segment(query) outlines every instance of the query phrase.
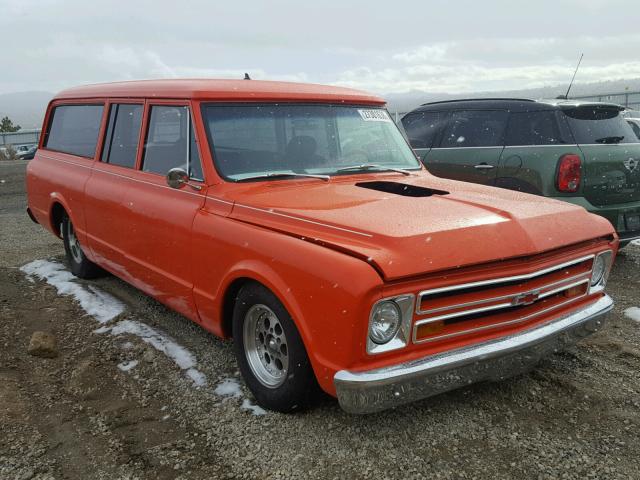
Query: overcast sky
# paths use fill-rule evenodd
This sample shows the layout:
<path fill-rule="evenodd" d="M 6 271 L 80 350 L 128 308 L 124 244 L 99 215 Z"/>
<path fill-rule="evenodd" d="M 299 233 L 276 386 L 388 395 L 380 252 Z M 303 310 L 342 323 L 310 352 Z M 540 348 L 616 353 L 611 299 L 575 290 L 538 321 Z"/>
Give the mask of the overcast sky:
<path fill-rule="evenodd" d="M 585 82 L 640 77 L 640 8 L 637 0 L 435 1 L 363 1 L 335 0 L 306 1 L 136 0 L 99 2 L 88 0 L 0 0 L 0 31 L 3 39 L 0 93 L 36 90 L 56 91 L 74 85 L 106 81 L 167 77 L 205 77 L 240 78 L 246 70 L 255 79 L 277 79 L 336 84 L 360 88 L 383 94 L 420 90 L 438 93 L 517 89 L 567 83 L 581 51 L 586 55 L 576 81 Z"/>

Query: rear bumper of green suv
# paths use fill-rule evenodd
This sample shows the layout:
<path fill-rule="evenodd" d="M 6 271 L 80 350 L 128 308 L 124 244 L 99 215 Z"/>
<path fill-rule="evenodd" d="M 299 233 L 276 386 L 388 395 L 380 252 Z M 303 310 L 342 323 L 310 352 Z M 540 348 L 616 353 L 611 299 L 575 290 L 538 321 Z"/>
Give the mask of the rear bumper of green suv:
<path fill-rule="evenodd" d="M 583 207 L 590 212 L 601 216 L 610 221 L 620 238 L 620 242 L 626 242 L 640 238 L 640 230 L 628 230 L 625 219 L 627 215 L 640 215 L 640 202 L 633 202 L 622 204 L 601 206 L 601 207 L 591 204 L 588 200 L 583 197 L 550 197 L 557 200 L 569 202 Z"/>

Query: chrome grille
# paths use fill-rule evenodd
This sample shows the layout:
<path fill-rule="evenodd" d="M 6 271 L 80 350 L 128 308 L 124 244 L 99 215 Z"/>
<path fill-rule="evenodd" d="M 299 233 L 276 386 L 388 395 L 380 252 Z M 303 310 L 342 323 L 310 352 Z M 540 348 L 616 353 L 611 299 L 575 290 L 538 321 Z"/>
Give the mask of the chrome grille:
<path fill-rule="evenodd" d="M 588 255 L 530 273 L 449 286 L 422 291 L 418 295 L 416 306 L 416 313 L 420 318 L 414 323 L 413 341 L 419 343 L 444 339 L 527 321 L 573 302 L 585 296 L 588 292 L 594 255 Z"/>

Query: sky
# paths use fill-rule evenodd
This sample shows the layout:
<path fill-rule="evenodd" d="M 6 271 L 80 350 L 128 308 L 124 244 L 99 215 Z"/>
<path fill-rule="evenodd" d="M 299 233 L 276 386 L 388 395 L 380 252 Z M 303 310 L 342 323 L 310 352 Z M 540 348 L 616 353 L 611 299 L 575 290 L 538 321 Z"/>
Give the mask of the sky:
<path fill-rule="evenodd" d="M 484 91 L 535 88 L 569 82 L 580 53 L 585 54 L 576 82 L 590 82 L 640 77 L 640 9 L 636 0 L 436 1 L 376 1 L 322 0 L 317 2 L 269 0 L 232 1 L 118 0 L 103 2 L 67 0 L 0 0 L 0 31 L 3 39 L 0 93 L 40 90 L 54 92 L 74 85 L 130 79 L 188 77 L 241 78 L 246 71 L 255 79 L 285 80 L 343 85 L 383 94 L 420 90 L 435 93 Z"/>

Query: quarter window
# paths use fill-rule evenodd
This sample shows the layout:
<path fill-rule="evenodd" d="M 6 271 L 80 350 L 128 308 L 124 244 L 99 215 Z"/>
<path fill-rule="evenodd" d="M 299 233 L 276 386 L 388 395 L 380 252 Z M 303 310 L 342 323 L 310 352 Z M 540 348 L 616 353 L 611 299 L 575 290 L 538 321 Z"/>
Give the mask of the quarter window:
<path fill-rule="evenodd" d="M 132 168 L 135 166 L 143 107 L 142 105 L 126 104 L 112 104 L 110 108 L 109 122 L 102 155 L 102 161 L 111 164 Z"/>
<path fill-rule="evenodd" d="M 457 111 L 453 113 L 447 127 L 443 137 L 441 147 L 472 147 L 503 146 L 503 140 L 507 117 L 507 111 L 492 111 L 471 110 L 467 111 Z"/>
<path fill-rule="evenodd" d="M 446 112 L 421 112 L 409 114 L 402 119 L 402 123 L 410 143 L 413 148 L 429 148 L 433 146 L 434 140 L 441 128 L 446 116 Z"/>
<path fill-rule="evenodd" d="M 103 105 L 62 105 L 54 108 L 51 115 L 51 119 L 45 136 L 44 147 L 52 150 L 90 158 L 94 158 L 100 128 L 103 110 Z"/>
<path fill-rule="evenodd" d="M 512 113 L 510 116 L 506 138 L 506 145 L 514 146 L 527 145 L 544 145 L 565 144 L 571 141 L 561 133 L 555 111 L 546 110 L 548 111 L 524 112 Z"/>
<path fill-rule="evenodd" d="M 151 172 L 165 175 L 171 168 L 181 168 L 188 172 L 190 178 L 197 180 L 203 180 L 202 168 L 188 106 L 151 106 L 149 125 L 143 155 L 143 171 Z"/>

